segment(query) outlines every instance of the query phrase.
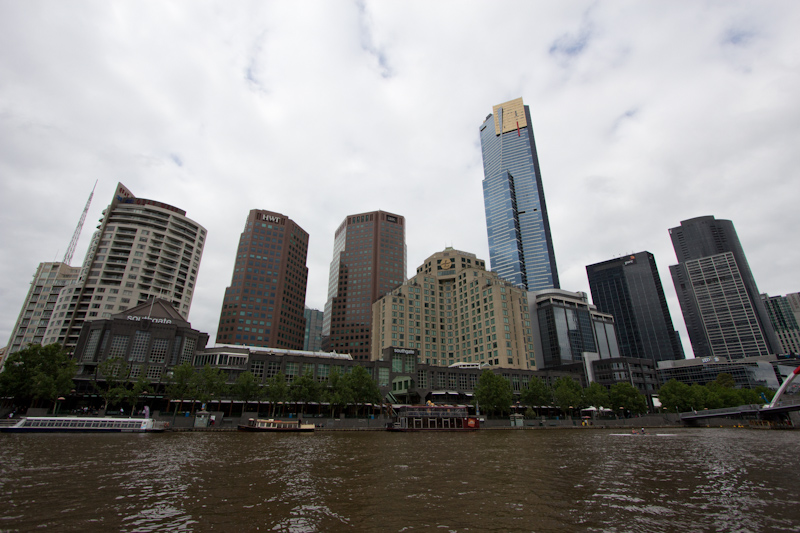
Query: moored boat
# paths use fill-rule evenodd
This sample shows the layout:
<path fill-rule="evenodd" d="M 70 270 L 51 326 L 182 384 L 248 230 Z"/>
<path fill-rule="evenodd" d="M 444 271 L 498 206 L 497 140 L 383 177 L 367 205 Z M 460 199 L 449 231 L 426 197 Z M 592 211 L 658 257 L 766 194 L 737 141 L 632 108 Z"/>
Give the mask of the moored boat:
<path fill-rule="evenodd" d="M 313 432 L 315 428 L 314 423 L 303 423 L 301 419 L 295 420 L 256 419 L 250 418 L 247 424 L 239 424 L 237 428 L 241 431 L 260 432 Z"/>
<path fill-rule="evenodd" d="M 390 431 L 402 432 L 425 431 L 473 431 L 480 428 L 480 420 L 475 416 L 469 415 L 467 408 L 458 406 L 428 406 L 403 406 L 398 409 L 394 422 L 388 424 L 386 429 Z"/>
<path fill-rule="evenodd" d="M 105 418 L 65 417 L 53 416 L 51 417 L 24 417 L 12 425 L 0 427 L 0 432 L 15 433 L 40 433 L 63 432 L 67 433 L 90 432 L 163 432 L 168 424 L 151 418 Z"/>

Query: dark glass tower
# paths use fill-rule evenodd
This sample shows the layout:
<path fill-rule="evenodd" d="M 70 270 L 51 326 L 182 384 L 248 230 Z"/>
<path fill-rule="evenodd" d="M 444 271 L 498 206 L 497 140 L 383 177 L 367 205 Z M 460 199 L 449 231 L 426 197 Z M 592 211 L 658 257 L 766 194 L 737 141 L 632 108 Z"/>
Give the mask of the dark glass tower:
<path fill-rule="evenodd" d="M 730 220 L 717 220 L 712 216 L 704 216 L 682 221 L 680 226 L 669 230 L 679 264 L 669 266 L 695 357 L 720 357 L 731 360 L 754 356 L 780 353 L 780 343 L 774 331 L 734 227 Z"/>
<path fill-rule="evenodd" d="M 491 267 L 498 275 L 516 285 L 530 291 L 559 288 L 558 276 L 539 165 L 528 106 L 520 98 L 496 106 L 480 127 L 484 172 L 483 188 Z"/>
<path fill-rule="evenodd" d="M 306 263 L 309 235 L 292 220 L 281 214 L 263 210 L 251 210 L 247 218 L 245 227 L 240 239 L 230 287 L 226 288 L 216 339 L 218 343 L 302 350 L 304 346 L 305 324 L 304 313 L 308 271 Z"/>
<path fill-rule="evenodd" d="M 335 233 L 333 257 L 330 267 L 328 297 L 324 312 L 322 349 L 350 354 L 357 360 L 369 360 L 370 356 L 372 328 L 372 304 L 385 294 L 403 283 L 406 277 L 405 217 L 381 211 L 375 211 L 346 217 Z"/>
<path fill-rule="evenodd" d="M 631 255 L 587 266 L 586 268 L 594 305 L 601 311 L 614 315 L 620 352 L 621 356 L 653 359 L 657 361 L 679 359 L 684 358 L 678 334 L 674 329 L 653 254 L 645 251 Z"/>

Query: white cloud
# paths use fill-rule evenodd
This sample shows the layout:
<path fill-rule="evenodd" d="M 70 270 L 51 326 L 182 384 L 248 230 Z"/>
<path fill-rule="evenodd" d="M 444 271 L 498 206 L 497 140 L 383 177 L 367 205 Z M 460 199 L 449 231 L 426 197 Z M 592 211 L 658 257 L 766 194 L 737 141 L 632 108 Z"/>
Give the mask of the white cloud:
<path fill-rule="evenodd" d="M 667 267 L 675 261 L 667 231 L 683 219 L 709 214 L 734 221 L 760 289 L 775 295 L 800 290 L 797 280 L 800 187 L 796 186 L 800 79 L 796 54 L 799 8 L 792 2 L 664 3 L 397 2 L 239 3 L 8 2 L 0 4 L 0 200 L 0 298 L 0 345 L 8 338 L 37 263 L 62 256 L 93 183 L 100 181 L 74 263 L 79 263 L 94 225 L 119 180 L 138 196 L 175 204 L 210 231 L 190 319 L 196 328 L 215 334 L 224 288 L 229 284 L 237 240 L 249 209 L 271 209 L 291 217 L 310 233 L 308 306 L 323 308 L 335 229 L 347 215 L 381 208 L 407 217 L 410 275 L 426 257 L 450 244 L 488 260 L 481 182 L 483 176 L 477 127 L 495 104 L 521 96 L 531 108 L 562 287 L 588 291 L 584 265 L 629 252 L 648 250 L 655 254 L 676 325 L 685 329 Z"/>

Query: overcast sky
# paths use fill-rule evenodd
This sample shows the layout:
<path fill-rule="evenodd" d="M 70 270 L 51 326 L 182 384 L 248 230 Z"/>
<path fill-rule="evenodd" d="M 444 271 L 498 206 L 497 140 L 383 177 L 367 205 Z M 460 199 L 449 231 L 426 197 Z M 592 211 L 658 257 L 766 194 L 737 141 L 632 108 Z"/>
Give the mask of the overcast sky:
<path fill-rule="evenodd" d="M 289 216 L 309 233 L 307 306 L 323 309 L 335 230 L 347 215 L 380 209 L 406 216 L 409 276 L 430 255 L 450 245 L 489 260 L 483 201 L 479 126 L 494 105 L 519 97 L 530 107 L 562 289 L 589 292 L 585 265 L 644 250 L 654 253 L 674 320 L 688 354 L 692 353 L 668 268 L 676 262 L 667 230 L 685 219 L 704 215 L 733 220 L 760 290 L 775 295 L 800 291 L 800 169 L 800 2 L 779 2 L 554 2 L 342 2 L 56 2 L 0 0 L 0 347 L 7 342 L 39 262 L 62 259 L 95 180 L 99 182 L 72 265 L 80 265 L 97 222 L 120 181 L 137 196 L 176 205 L 209 231 L 189 320 L 214 340 L 225 288 L 230 282 L 237 244 L 249 209 L 268 209 Z"/>

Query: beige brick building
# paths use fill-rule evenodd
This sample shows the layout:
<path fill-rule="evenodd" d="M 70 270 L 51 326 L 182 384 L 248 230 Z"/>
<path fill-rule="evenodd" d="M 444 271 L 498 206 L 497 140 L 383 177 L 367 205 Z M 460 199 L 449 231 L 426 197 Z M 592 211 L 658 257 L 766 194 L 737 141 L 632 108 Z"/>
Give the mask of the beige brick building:
<path fill-rule="evenodd" d="M 418 349 L 421 363 L 444 366 L 461 362 L 482 363 L 502 368 L 535 369 L 534 344 L 526 292 L 501 279 L 498 275 L 485 269 L 485 261 L 479 259 L 473 254 L 448 248 L 432 255 L 417 270 L 417 274 L 373 304 L 373 335 L 371 349 L 371 361 L 380 359 L 383 349 L 389 346 Z"/>

